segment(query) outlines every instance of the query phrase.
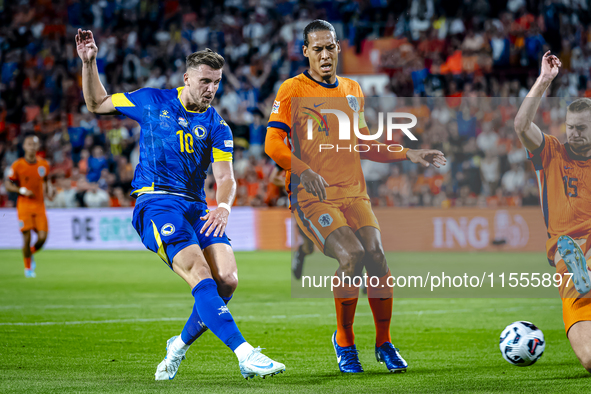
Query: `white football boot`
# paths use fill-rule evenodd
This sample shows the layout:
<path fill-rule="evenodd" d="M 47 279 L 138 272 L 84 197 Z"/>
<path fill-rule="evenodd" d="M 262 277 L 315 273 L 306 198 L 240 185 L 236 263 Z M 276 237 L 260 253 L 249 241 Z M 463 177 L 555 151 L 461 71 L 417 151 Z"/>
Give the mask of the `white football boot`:
<path fill-rule="evenodd" d="M 281 363 L 274 361 L 268 357 L 261 353 L 262 348 L 258 347 L 253 349 L 244 361 L 239 364 L 241 374 L 245 379 L 254 378 L 255 375 L 264 378 L 267 376 L 271 376 L 285 371 L 285 365 Z"/>
<path fill-rule="evenodd" d="M 178 335 L 170 338 L 167 342 L 166 351 L 167 349 L 167 354 L 163 361 L 158 365 L 157 370 L 155 374 L 155 380 L 172 380 L 176 376 L 179 367 L 182 360 L 186 359 L 185 352 L 181 350 L 176 351 L 171 348 L 171 345 Z"/>

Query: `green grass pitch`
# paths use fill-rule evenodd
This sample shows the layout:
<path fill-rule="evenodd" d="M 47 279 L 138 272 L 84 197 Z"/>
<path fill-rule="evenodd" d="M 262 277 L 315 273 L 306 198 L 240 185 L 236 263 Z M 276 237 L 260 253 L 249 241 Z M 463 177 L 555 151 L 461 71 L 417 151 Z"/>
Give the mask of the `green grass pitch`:
<path fill-rule="evenodd" d="M 374 359 L 374 326 L 367 300 L 359 300 L 355 325 L 356 339 L 365 373 L 345 376 L 339 372 L 330 338 L 335 328 L 334 305 L 331 299 L 291 298 L 289 253 L 270 252 L 237 253 L 240 284 L 229 307 L 244 335 L 252 345 L 264 347 L 267 355 L 286 364 L 286 373 L 269 378 L 245 381 L 240 374 L 235 357 L 210 331 L 193 344 L 174 381 L 154 382 L 155 368 L 165 355 L 165 342 L 170 336 L 179 334 L 192 308 L 192 298 L 187 285 L 150 252 L 42 251 L 37 256 L 37 279 L 24 279 L 20 251 L 0 251 L 0 393 L 55 393 L 78 392 L 90 393 L 223 392 L 312 392 L 317 393 L 368 392 L 471 392 L 589 392 L 591 375 L 580 366 L 565 336 L 559 299 L 395 299 L 391 332 L 395 344 L 409 363 L 408 373 L 392 375 Z M 517 320 L 530 320 L 543 329 L 547 342 L 546 352 L 535 365 L 525 368 L 514 367 L 502 359 L 498 346 L 499 334 L 506 325 Z M 502 254 L 503 259 L 545 263 L 545 255 L 541 252 L 533 254 Z M 474 254 L 448 253 L 436 255 L 438 259 L 470 260 Z M 399 261 L 410 261 L 425 254 L 397 253 L 394 257 Z"/>

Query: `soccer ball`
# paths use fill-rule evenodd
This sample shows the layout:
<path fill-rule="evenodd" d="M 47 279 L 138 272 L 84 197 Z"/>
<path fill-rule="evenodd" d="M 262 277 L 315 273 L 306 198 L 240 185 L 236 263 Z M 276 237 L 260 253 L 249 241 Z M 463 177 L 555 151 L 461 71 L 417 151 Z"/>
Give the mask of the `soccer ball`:
<path fill-rule="evenodd" d="M 545 349 L 545 343 L 544 336 L 541 330 L 537 328 L 534 324 L 524 321 L 517 321 L 507 326 L 500 335 L 500 350 L 504 359 L 511 364 L 518 366 L 528 366 L 534 364 L 542 355 Z"/>

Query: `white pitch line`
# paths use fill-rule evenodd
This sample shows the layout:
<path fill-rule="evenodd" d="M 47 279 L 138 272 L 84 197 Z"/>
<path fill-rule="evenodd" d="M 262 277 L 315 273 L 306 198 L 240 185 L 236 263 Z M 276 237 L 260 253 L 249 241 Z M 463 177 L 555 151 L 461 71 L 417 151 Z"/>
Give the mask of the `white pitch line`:
<path fill-rule="evenodd" d="M 95 321 L 91 320 L 87 321 L 76 321 L 54 322 L 26 322 L 0 323 L 0 325 L 7 326 L 39 326 L 62 325 L 70 325 L 93 324 L 101 324 L 124 323 L 147 322 L 174 321 L 186 321 L 186 318 L 139 318 L 135 319 L 119 319 L 105 320 Z"/>
<path fill-rule="evenodd" d="M 38 304 L 32 304 L 30 305 L 6 305 L 4 306 L 0 305 L 0 310 L 21 309 L 100 309 L 114 309 L 137 308 L 145 307 L 145 304 L 118 304 L 96 305 L 75 304 L 67 305 L 54 305 L 50 304 L 46 305 Z M 258 305 L 269 306 L 281 305 L 284 306 L 289 302 L 232 302 L 232 306 Z M 153 303 L 149 306 L 162 307 L 192 307 L 193 300 L 188 298 L 186 303 L 167 303 L 163 304 Z M 323 305 L 328 304 L 328 302 L 297 302 L 297 305 Z"/>
<path fill-rule="evenodd" d="M 51 304 L 32 304 L 28 305 L 0 305 L 0 310 L 21 309 L 110 309 L 140 308 L 145 306 L 145 304 L 114 304 L 96 305 L 74 304 L 59 304 L 55 305 Z M 237 307 L 253 306 L 256 305 L 271 306 L 280 305 L 284 307 L 291 304 L 298 305 L 323 305 L 332 304 L 332 302 L 326 301 L 303 301 L 303 299 L 292 299 L 294 301 L 259 302 L 252 302 L 232 301 L 232 306 Z M 192 300 L 188 298 L 186 303 L 151 303 L 150 306 L 155 307 L 183 307 L 192 306 Z M 422 304 L 424 299 L 414 300 L 394 299 L 394 309 L 398 305 L 409 305 Z M 449 303 L 439 300 L 432 300 L 440 304 Z M 551 306 L 555 305 L 554 301 L 543 304 Z M 332 300 L 332 298 L 327 298 L 327 300 Z M 457 305 L 457 302 L 452 303 Z"/>
<path fill-rule="evenodd" d="M 51 322 L 0 322 L 0 326 L 39 326 L 62 325 L 104 324 L 127 323 L 156 322 L 177 321 L 186 321 L 187 317 L 175 317 L 171 318 L 148 318 L 126 319 L 97 320 L 79 321 Z M 538 307 L 517 307 L 501 309 L 496 308 L 482 309 L 467 309 L 445 310 L 430 310 L 394 312 L 391 314 L 396 316 L 407 315 L 414 315 L 418 316 L 436 314 L 458 313 L 491 312 L 512 312 L 524 309 L 532 310 L 539 309 L 555 309 L 557 306 L 540 306 Z M 239 316 L 235 316 L 235 321 L 254 320 L 264 321 L 275 320 L 287 320 L 328 317 L 334 317 L 335 313 L 327 314 L 311 314 L 291 315 L 253 316 L 255 315 Z M 372 316 L 372 313 L 356 313 L 358 317 Z"/>

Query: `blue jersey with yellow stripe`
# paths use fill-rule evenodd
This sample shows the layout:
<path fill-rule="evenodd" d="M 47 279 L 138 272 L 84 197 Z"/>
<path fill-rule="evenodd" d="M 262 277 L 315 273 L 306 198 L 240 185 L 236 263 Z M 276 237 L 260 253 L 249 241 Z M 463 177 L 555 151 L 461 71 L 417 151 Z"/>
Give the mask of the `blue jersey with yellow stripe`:
<path fill-rule="evenodd" d="M 213 107 L 209 107 L 203 113 L 188 110 L 182 102 L 180 97 L 183 87 L 175 89 L 165 90 L 150 88 L 145 88 L 129 93 L 119 93 L 112 95 L 112 103 L 119 112 L 137 121 L 141 127 L 140 142 L 140 157 L 139 164 L 136 168 L 132 185 L 133 190 L 132 195 L 149 194 L 172 194 L 184 196 L 199 202 L 205 203 L 204 181 L 210 162 L 232 161 L 233 139 L 230 128 Z"/>

